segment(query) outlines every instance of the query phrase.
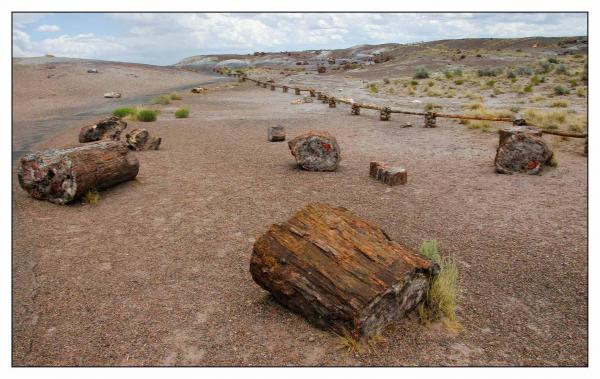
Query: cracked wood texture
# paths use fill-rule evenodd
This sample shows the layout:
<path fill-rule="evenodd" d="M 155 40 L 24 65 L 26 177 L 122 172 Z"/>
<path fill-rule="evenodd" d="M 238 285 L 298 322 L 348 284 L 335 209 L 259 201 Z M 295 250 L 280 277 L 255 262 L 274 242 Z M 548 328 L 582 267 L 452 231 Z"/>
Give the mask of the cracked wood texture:
<path fill-rule="evenodd" d="M 335 208 L 319 202 L 308 205 L 283 224 L 275 224 L 255 242 L 250 263 L 250 271 L 253 278 L 260 286 L 271 293 L 277 301 L 302 315 L 316 326 L 359 340 L 367 338 L 379 332 L 388 324 L 405 316 L 421 301 L 432 277 L 437 274 L 439 267 L 416 252 L 390 239 L 384 231 L 372 222 L 360 218 L 343 208 Z"/>
<path fill-rule="evenodd" d="M 82 127 L 79 134 L 79 142 L 81 143 L 92 142 L 107 139 L 118 141 L 123 130 L 127 127 L 127 123 L 118 117 L 112 116 L 107 118 L 100 120 L 95 124 Z"/>
<path fill-rule="evenodd" d="M 66 204 L 78 198 L 90 189 L 101 190 L 136 177 L 139 170 L 139 161 L 130 153 L 126 143 L 113 141 L 103 141 L 70 148 L 45 150 L 45 151 L 27 154 L 21 158 L 17 170 L 18 179 L 21 187 L 36 199 L 44 199 L 57 204 Z"/>

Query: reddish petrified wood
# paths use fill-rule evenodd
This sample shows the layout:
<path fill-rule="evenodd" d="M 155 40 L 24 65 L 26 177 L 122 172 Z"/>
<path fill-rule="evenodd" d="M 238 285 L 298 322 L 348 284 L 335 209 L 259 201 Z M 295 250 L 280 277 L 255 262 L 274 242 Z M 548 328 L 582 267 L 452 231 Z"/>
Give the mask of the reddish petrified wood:
<path fill-rule="evenodd" d="M 360 218 L 343 208 L 334 208 L 324 204 L 317 203 L 308 205 L 283 224 L 275 224 L 255 242 L 250 263 L 250 271 L 253 278 L 260 286 L 271 293 L 277 301 L 304 316 L 316 326 L 358 339 L 367 338 L 379 332 L 388 324 L 405 316 L 421 301 L 432 277 L 437 273 L 438 267 L 416 252 L 390 239 L 384 231 L 372 222 Z"/>
<path fill-rule="evenodd" d="M 538 137 L 542 137 L 542 132 L 540 129 L 529 126 L 514 125 L 510 127 L 504 128 L 499 130 L 499 145 L 501 145 L 509 138 L 513 135 L 526 133 Z"/>
<path fill-rule="evenodd" d="M 511 174 L 514 172 L 525 172 L 529 174 L 536 174 L 540 172 L 545 164 L 549 162 L 552 156 L 552 148 L 541 138 L 525 133 L 520 133 L 512 135 L 508 138 L 498 147 L 494 163 L 498 173 L 507 174 Z"/>
<path fill-rule="evenodd" d="M 139 170 L 138 160 L 130 154 L 126 144 L 122 142 L 110 141 L 103 141 L 80 146 L 62 149 L 54 149 L 28 154 L 21 158 L 17 170 L 18 179 L 21 187 L 36 199 L 44 199 L 57 204 L 66 204 L 76 199 L 91 189 L 101 190 L 122 182 L 135 178 Z"/>
<path fill-rule="evenodd" d="M 127 144 L 131 149 L 140 151 L 143 150 L 158 150 L 161 142 L 161 137 L 151 137 L 149 132 L 145 129 L 135 129 L 126 135 L 126 140 Z"/>
<path fill-rule="evenodd" d="M 407 172 L 405 168 L 399 167 L 393 167 L 381 162 L 372 161 L 370 164 L 370 176 L 384 183 L 392 186 L 399 185 L 399 184 L 403 185 L 407 183 Z"/>
<path fill-rule="evenodd" d="M 120 136 L 123 130 L 127 127 L 127 123 L 118 117 L 114 116 L 97 121 L 95 124 L 82 127 L 79 134 L 79 141 L 81 143 L 98 141 L 103 139 L 120 140 Z"/>
<path fill-rule="evenodd" d="M 310 171 L 333 171 L 337 169 L 338 164 L 341 159 L 341 154 L 339 146 L 334 136 L 324 131 L 314 131 L 310 131 L 300 135 L 289 141 L 288 145 L 299 166 L 303 169 Z"/>

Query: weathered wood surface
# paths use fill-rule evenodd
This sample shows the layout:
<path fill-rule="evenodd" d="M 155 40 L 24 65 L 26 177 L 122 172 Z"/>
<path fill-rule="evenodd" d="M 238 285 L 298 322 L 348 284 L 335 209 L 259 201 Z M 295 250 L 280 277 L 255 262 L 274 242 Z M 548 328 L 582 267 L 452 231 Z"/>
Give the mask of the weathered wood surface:
<path fill-rule="evenodd" d="M 336 170 L 341 159 L 341 153 L 340 148 L 335 137 L 324 131 L 310 131 L 300 135 L 289 141 L 288 145 L 300 168 L 310 171 L 332 171 Z"/>
<path fill-rule="evenodd" d="M 273 127 L 269 127 L 268 132 L 268 141 L 273 142 L 277 142 L 284 141 L 286 137 L 285 130 L 286 129 L 282 126 L 277 126 Z"/>
<path fill-rule="evenodd" d="M 358 339 L 363 339 L 378 333 L 388 324 L 405 316 L 421 301 L 432 277 L 437 274 L 438 267 L 416 252 L 390 239 L 384 231 L 372 222 L 360 218 L 343 208 L 334 208 L 324 204 L 317 203 L 308 205 L 283 224 L 275 224 L 255 242 L 250 263 L 250 271 L 253 278 L 260 286 L 271 293 L 277 301 L 302 315 L 316 326 Z"/>
<path fill-rule="evenodd" d="M 401 167 L 392 167 L 385 163 L 381 162 L 372 161 L 370 164 L 370 170 L 369 172 L 371 177 L 391 186 L 399 185 L 403 185 L 407 183 L 407 170 Z"/>
<path fill-rule="evenodd" d="M 494 163 L 497 173 L 510 174 L 514 172 L 525 172 L 529 174 L 536 174 L 540 172 L 545 164 L 548 163 L 552 156 L 552 148 L 542 138 L 534 136 L 530 134 L 522 133 L 515 134 L 506 139 L 503 144 L 498 147 Z"/>
<path fill-rule="evenodd" d="M 513 135 L 525 133 L 540 137 L 542 136 L 542 131 L 539 129 L 527 126 L 519 126 L 515 125 L 510 127 L 505 128 L 498 131 L 499 135 L 499 145 L 501 145 L 509 138 Z"/>
<path fill-rule="evenodd" d="M 82 127 L 79 134 L 79 142 L 84 143 L 89 142 L 93 142 L 105 139 L 120 140 L 121 132 L 127 127 L 127 123 L 118 117 L 114 116 L 100 120 L 95 124 Z"/>
<path fill-rule="evenodd" d="M 138 160 L 130 153 L 125 143 L 114 141 L 101 141 L 80 146 L 62 149 L 55 149 L 27 154 L 20 159 L 17 169 L 18 180 L 22 188 L 36 199 L 44 199 L 57 204 L 66 204 L 78 198 L 90 189 L 101 190 L 125 181 L 135 178 L 139 170 Z"/>
<path fill-rule="evenodd" d="M 149 132 L 145 129 L 134 129 L 126 135 L 126 143 L 131 149 L 140 151 L 145 150 L 158 150 L 161 142 L 161 138 L 157 137 L 152 137 Z"/>

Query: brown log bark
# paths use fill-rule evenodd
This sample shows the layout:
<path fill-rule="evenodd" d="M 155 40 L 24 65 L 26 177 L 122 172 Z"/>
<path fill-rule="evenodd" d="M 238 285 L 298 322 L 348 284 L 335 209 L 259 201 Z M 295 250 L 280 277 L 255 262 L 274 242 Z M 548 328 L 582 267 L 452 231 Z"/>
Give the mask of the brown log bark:
<path fill-rule="evenodd" d="M 324 131 L 310 131 L 296 137 L 287 143 L 300 168 L 310 171 L 335 171 L 341 159 L 341 152 L 338 143 L 334 136 Z"/>
<path fill-rule="evenodd" d="M 399 185 L 399 184 L 403 185 L 407 183 L 407 172 L 405 168 L 399 167 L 392 167 L 382 162 L 371 161 L 370 164 L 370 176 L 382 182 L 391 186 Z"/>
<path fill-rule="evenodd" d="M 494 163 L 498 173 L 507 174 L 511 174 L 514 172 L 525 172 L 529 174 L 536 174 L 540 172 L 545 164 L 548 163 L 552 156 L 552 148 L 542 138 L 524 133 L 511 135 L 503 144 L 498 147 Z"/>
<path fill-rule="evenodd" d="M 146 129 L 135 129 L 126 135 L 126 142 L 129 148 L 140 151 L 143 150 L 158 150 L 161 142 L 161 138 L 157 137 L 151 137 L 149 133 Z"/>
<path fill-rule="evenodd" d="M 126 144 L 122 142 L 110 141 L 102 141 L 81 146 L 62 149 L 54 149 L 28 154 L 21 158 L 17 170 L 18 179 L 21 187 L 36 199 L 44 199 L 57 204 L 66 204 L 78 198 L 90 189 L 101 190 L 125 181 L 135 178 L 139 170 L 138 160 L 130 154 Z"/>
<path fill-rule="evenodd" d="M 95 124 L 82 127 L 79 134 L 79 142 L 84 143 L 89 142 L 93 142 L 105 139 L 109 139 L 119 141 L 122 131 L 127 127 L 127 123 L 116 116 L 113 116 L 100 120 Z"/>
<path fill-rule="evenodd" d="M 367 338 L 379 332 L 388 324 L 405 316 L 421 301 L 432 277 L 437 274 L 438 266 L 411 249 L 391 240 L 385 232 L 372 222 L 360 218 L 343 208 L 336 208 L 317 203 L 308 205 L 283 224 L 275 224 L 255 242 L 250 263 L 250 271 L 254 280 L 263 288 L 271 293 L 277 301 L 303 316 L 315 325 L 342 335 L 348 335 L 357 340 Z"/>

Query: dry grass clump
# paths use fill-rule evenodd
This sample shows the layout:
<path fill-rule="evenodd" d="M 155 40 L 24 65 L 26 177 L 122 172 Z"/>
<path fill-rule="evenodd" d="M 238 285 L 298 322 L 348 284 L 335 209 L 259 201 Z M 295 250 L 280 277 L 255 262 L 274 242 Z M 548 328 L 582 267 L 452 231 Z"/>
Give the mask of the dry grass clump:
<path fill-rule="evenodd" d="M 84 195 L 84 202 L 88 204 L 95 205 L 99 203 L 100 199 L 100 195 L 98 191 L 94 189 L 89 189 Z"/>
<path fill-rule="evenodd" d="M 180 107 L 182 108 L 178 108 L 175 112 L 175 117 L 178 118 L 187 118 L 189 115 L 189 108 L 185 107 Z"/>
<path fill-rule="evenodd" d="M 440 266 L 439 273 L 431 282 L 429 287 L 425 295 L 424 301 L 416 308 L 421 322 L 427 324 L 434 321 L 440 320 L 451 330 L 457 331 L 461 328 L 455 314 L 456 304 L 458 269 L 457 265 L 452 257 L 441 257 L 438 251 L 438 244 L 436 240 L 423 241 L 420 250 L 421 254 Z"/>
<path fill-rule="evenodd" d="M 180 94 L 176 93 L 172 93 L 169 95 L 171 100 L 182 100 L 182 96 Z"/>
<path fill-rule="evenodd" d="M 557 100 L 559 101 L 554 101 L 551 105 L 551 107 L 556 108 L 566 108 L 569 106 L 569 102 L 564 100 Z"/>
<path fill-rule="evenodd" d="M 526 109 L 523 114 L 528 123 L 541 128 L 550 130 L 565 129 L 577 132 L 582 132 L 587 129 L 587 121 L 586 117 L 571 112 L 554 110 L 555 111 L 545 111 L 537 109 Z"/>
<path fill-rule="evenodd" d="M 152 99 L 152 104 L 157 104 L 166 105 L 170 104 L 171 100 L 171 95 L 161 95 Z"/>
<path fill-rule="evenodd" d="M 426 103 L 424 107 L 425 112 L 426 111 L 430 111 L 436 109 L 440 109 L 444 108 L 440 105 L 435 103 Z"/>
<path fill-rule="evenodd" d="M 379 92 L 379 88 L 377 84 L 375 83 L 370 83 L 368 88 L 371 93 L 377 93 Z"/>

